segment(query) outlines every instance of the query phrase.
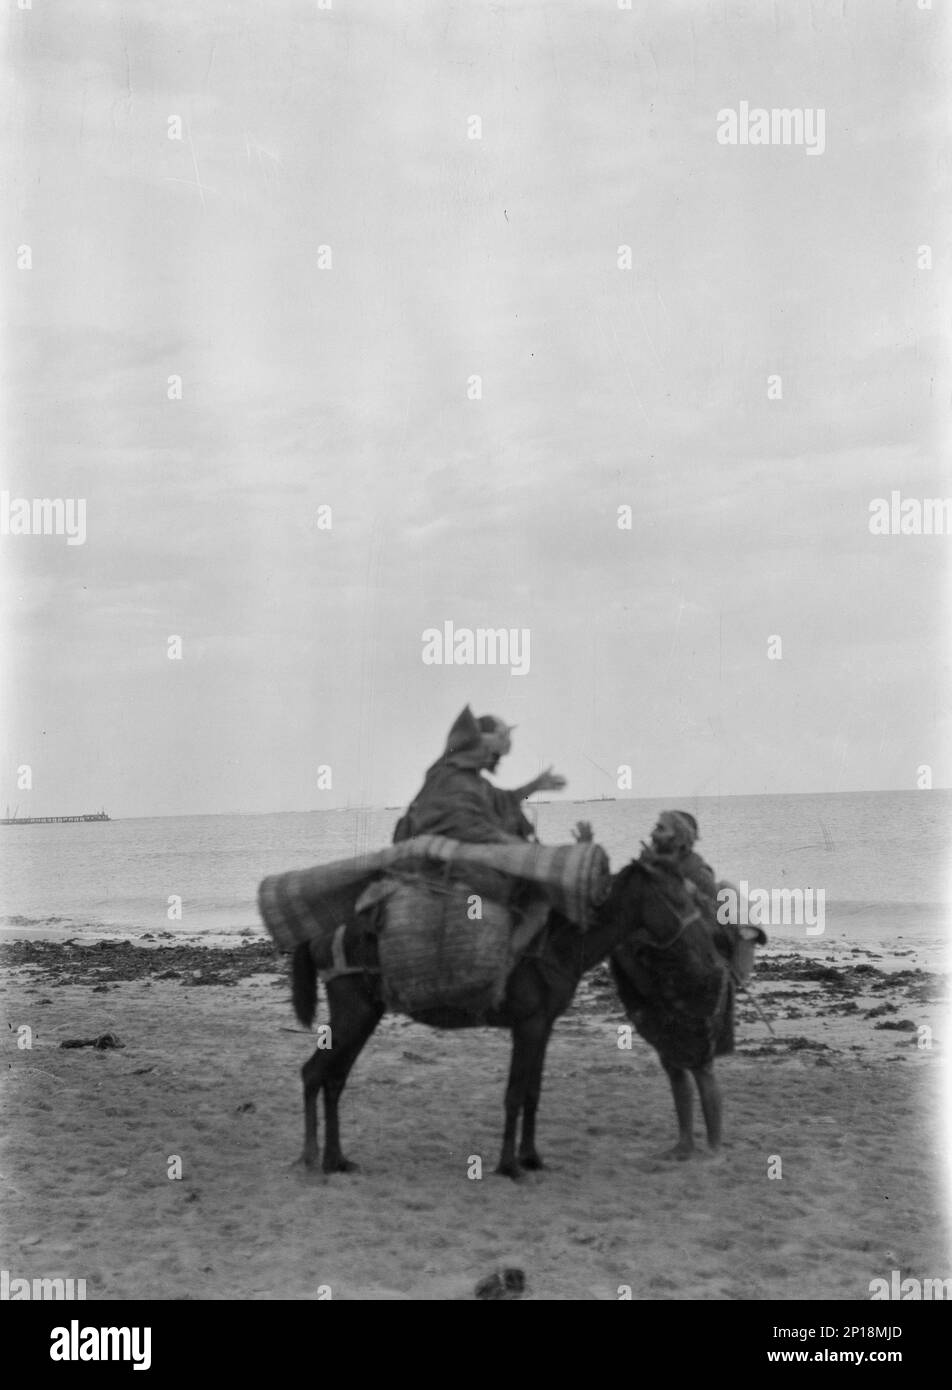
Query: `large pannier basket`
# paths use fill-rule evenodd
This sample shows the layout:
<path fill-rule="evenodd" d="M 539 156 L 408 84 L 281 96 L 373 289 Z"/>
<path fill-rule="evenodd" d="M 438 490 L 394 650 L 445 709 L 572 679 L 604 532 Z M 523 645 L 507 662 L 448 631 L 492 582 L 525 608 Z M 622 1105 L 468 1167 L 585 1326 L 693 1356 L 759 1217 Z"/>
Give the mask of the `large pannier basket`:
<path fill-rule="evenodd" d="M 388 1007 L 402 1012 L 417 1013 L 432 1009 L 451 1009 L 479 1015 L 501 1004 L 512 961 L 510 911 L 492 900 L 477 894 L 468 884 L 445 877 L 416 875 L 395 880 L 385 902 L 384 922 L 378 941 L 382 979 Z"/>

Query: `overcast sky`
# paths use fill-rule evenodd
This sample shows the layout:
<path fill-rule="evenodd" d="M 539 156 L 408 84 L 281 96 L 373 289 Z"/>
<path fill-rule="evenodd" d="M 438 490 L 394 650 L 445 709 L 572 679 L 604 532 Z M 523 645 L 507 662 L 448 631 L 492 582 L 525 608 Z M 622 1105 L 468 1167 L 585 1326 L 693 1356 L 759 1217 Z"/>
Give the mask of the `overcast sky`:
<path fill-rule="evenodd" d="M 512 786 L 552 761 L 579 797 L 615 793 L 617 766 L 630 763 L 635 796 L 915 788 L 920 765 L 949 785 L 949 537 L 870 535 L 872 498 L 948 496 L 948 257 L 946 19 L 907 0 L 674 3 L 480 3 L 284 0 L 67 3 L 6 10 L 3 393 L 1 484 L 14 497 L 86 498 L 87 538 L 4 536 L 2 785 L 0 799 L 31 815 L 106 809 L 117 816 L 407 802 L 464 702 L 520 725 L 501 779 Z M 530 630 L 530 668 L 424 665 L 422 632 L 443 625 Z M 825 110 L 825 148 L 719 145 L 717 112 L 741 105 Z M 32 766 L 33 791 L 16 789 L 22 764 Z M 319 765 L 332 767 L 332 789 L 318 789 Z"/>

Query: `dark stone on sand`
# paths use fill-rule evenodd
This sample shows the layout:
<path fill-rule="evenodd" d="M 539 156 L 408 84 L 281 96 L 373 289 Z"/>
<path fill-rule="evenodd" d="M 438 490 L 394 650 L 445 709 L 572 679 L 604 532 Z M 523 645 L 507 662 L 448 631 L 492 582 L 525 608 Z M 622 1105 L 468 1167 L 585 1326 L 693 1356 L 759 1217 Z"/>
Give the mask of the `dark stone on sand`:
<path fill-rule="evenodd" d="M 916 1031 L 917 1026 L 914 1021 L 907 1019 L 899 1020 L 885 1020 L 874 1025 L 874 1029 L 885 1030 L 891 1030 L 907 1032 Z"/>
<path fill-rule="evenodd" d="M 479 1282 L 475 1289 L 475 1298 L 482 1300 L 512 1300 L 520 1298 L 525 1290 L 525 1274 L 520 1268 L 508 1267 L 496 1271 Z"/>
<path fill-rule="evenodd" d="M 100 1051 L 111 1049 L 123 1048 L 125 1045 L 115 1033 L 107 1032 L 90 1039 L 69 1039 L 61 1041 L 60 1048 L 65 1049 L 83 1048 L 88 1046 Z"/>

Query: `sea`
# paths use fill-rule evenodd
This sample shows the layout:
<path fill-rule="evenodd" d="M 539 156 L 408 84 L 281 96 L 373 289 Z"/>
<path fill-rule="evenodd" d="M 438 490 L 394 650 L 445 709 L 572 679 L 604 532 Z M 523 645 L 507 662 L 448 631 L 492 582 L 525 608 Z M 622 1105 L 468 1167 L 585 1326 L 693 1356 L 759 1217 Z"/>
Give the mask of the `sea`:
<path fill-rule="evenodd" d="M 76 823 L 0 827 L 0 939 L 198 938 L 216 945 L 265 934 L 256 909 L 257 884 L 266 875 L 341 859 L 389 844 L 399 809 L 344 809 L 294 813 L 197 815 Z M 946 941 L 952 915 L 952 789 L 922 791 L 701 797 L 674 803 L 697 818 L 701 834 L 697 849 L 723 879 L 766 890 L 823 890 L 825 935 L 857 939 Z M 616 870 L 638 854 L 665 802 L 624 797 L 587 802 L 556 799 L 526 805 L 542 842 L 569 843 L 573 825 L 588 820 Z M 805 935 L 804 922 L 771 923 L 771 939 Z"/>

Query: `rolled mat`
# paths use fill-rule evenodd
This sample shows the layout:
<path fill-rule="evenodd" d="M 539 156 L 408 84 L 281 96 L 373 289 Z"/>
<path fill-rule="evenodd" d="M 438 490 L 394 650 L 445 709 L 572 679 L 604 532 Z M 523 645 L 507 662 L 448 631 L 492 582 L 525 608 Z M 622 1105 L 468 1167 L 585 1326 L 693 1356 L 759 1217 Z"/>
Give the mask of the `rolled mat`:
<path fill-rule="evenodd" d="M 537 884 L 552 906 L 584 930 L 589 926 L 596 908 L 608 895 L 611 879 L 606 852 L 594 842 L 552 847 L 533 844 L 469 844 L 438 836 L 420 836 L 377 851 L 315 867 L 271 876 L 262 881 L 257 895 L 261 918 L 279 949 L 292 951 L 296 946 L 353 919 L 356 901 L 376 877 L 398 867 L 412 872 L 442 864 L 451 877 L 465 878 L 479 890 L 478 874 L 504 875 L 504 881 Z"/>

